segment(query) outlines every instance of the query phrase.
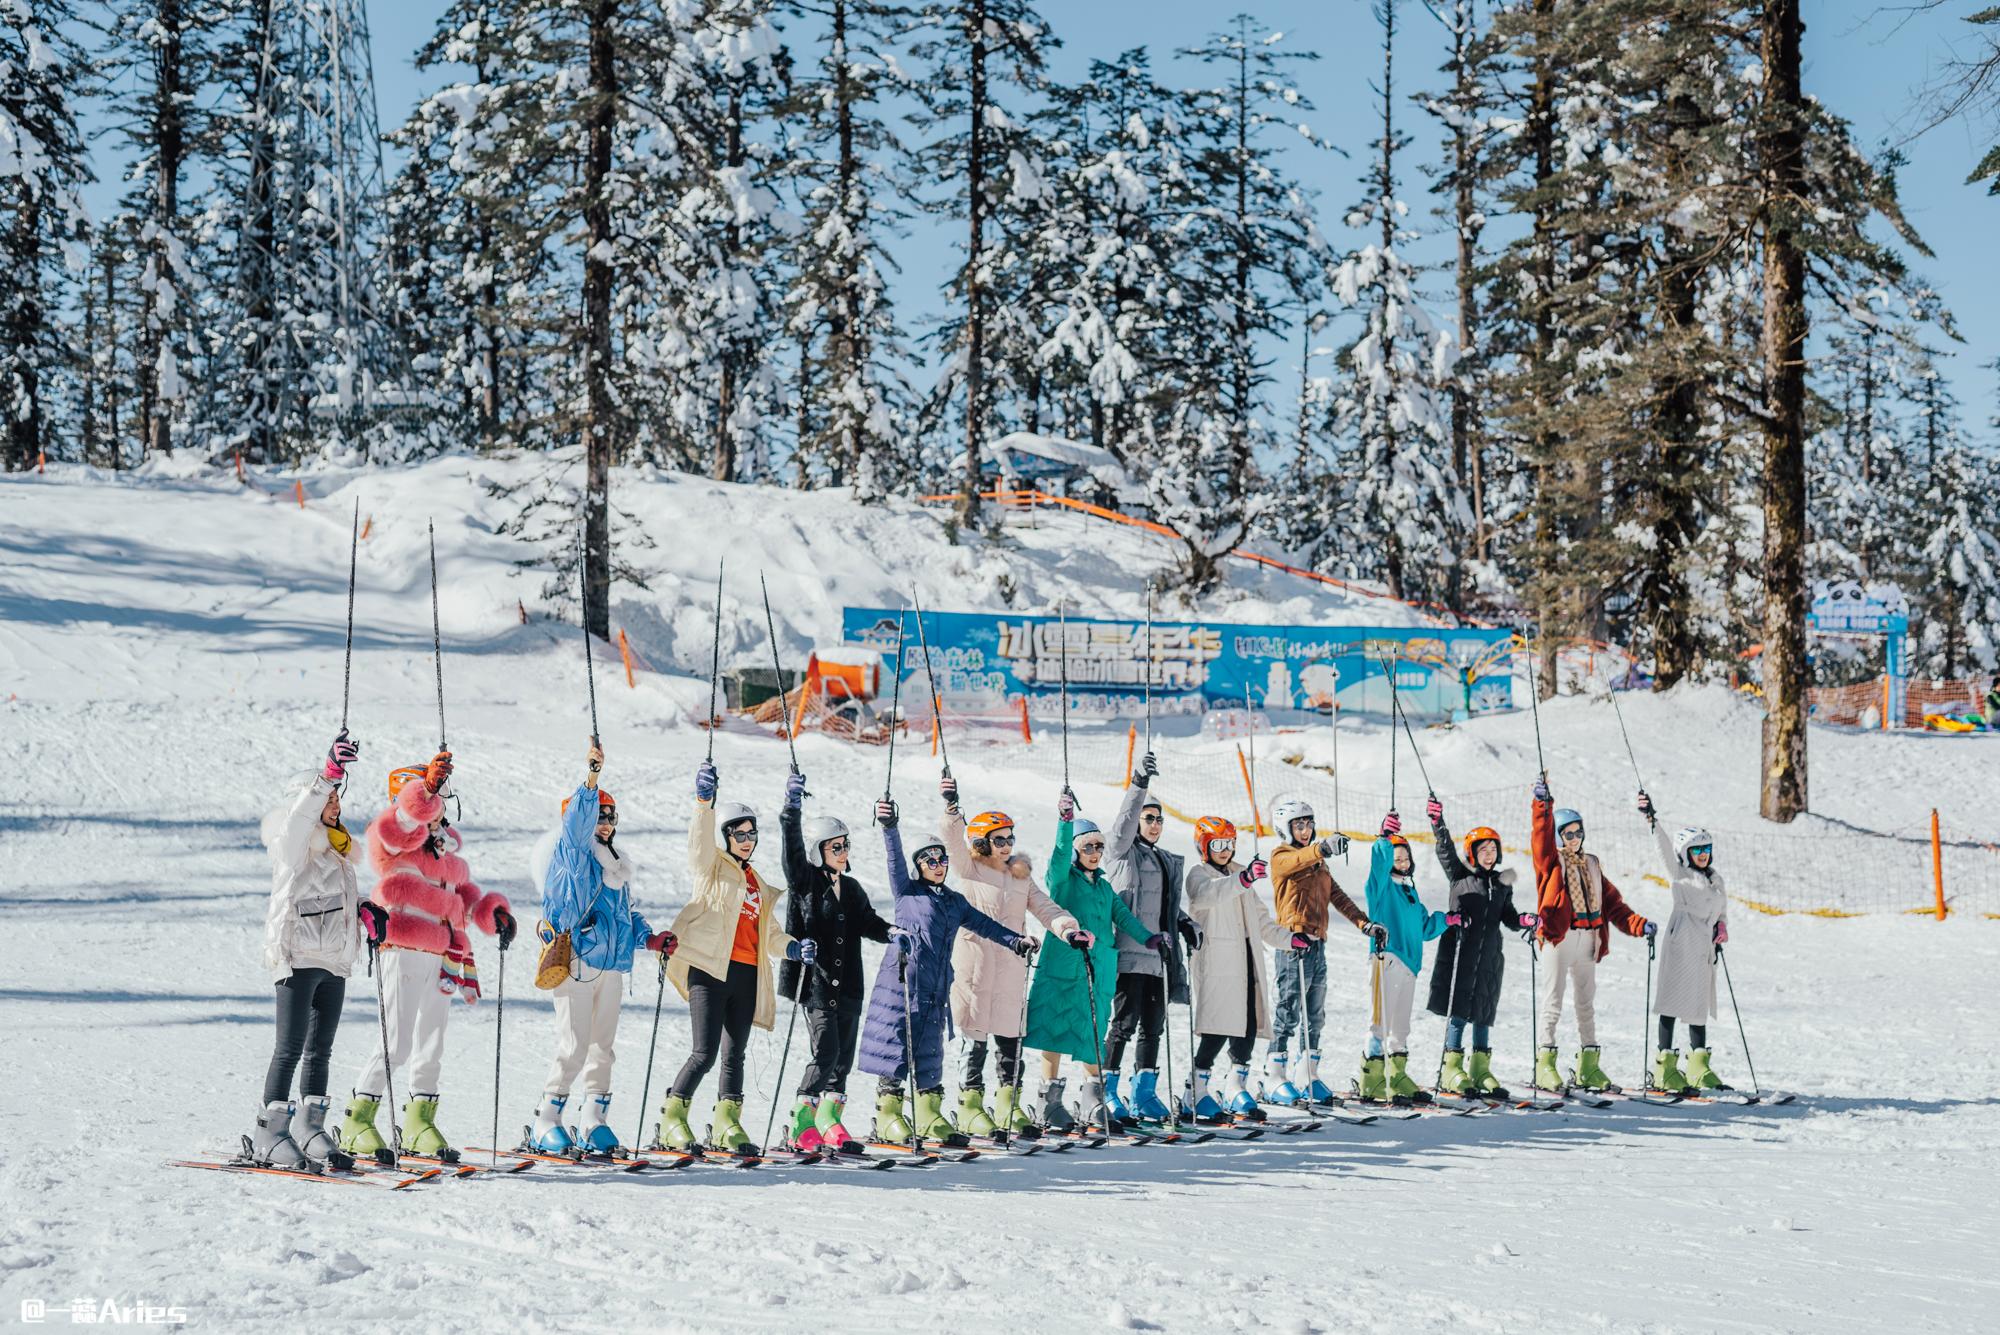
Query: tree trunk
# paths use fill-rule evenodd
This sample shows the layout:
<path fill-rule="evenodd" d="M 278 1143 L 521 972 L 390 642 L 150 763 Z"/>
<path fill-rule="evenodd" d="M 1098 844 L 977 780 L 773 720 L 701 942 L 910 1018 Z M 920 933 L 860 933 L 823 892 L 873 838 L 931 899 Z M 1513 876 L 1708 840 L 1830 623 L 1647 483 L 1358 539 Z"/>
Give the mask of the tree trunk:
<path fill-rule="evenodd" d="M 1379 0 L 1383 27 L 1384 71 L 1381 89 L 1381 133 L 1376 183 L 1379 218 L 1380 243 L 1384 257 L 1393 251 L 1395 243 L 1395 218 L 1390 205 L 1394 195 L 1393 157 L 1395 146 L 1393 123 L 1393 45 L 1395 30 L 1395 0 Z M 1393 598 L 1407 598 L 1403 541 L 1393 525 L 1384 534 L 1384 565 L 1388 591 Z M 1390 295 L 1384 290 L 1380 298 L 1381 358 L 1385 366 L 1391 365 L 1395 356 L 1395 328 Z M 1383 467 L 1394 469 L 1399 441 L 1392 406 L 1382 415 Z"/>
<path fill-rule="evenodd" d="M 586 464 L 585 573 L 588 606 L 584 623 L 589 633 L 608 638 L 610 582 L 608 507 L 609 470 L 614 459 L 614 411 L 608 382 L 611 354 L 612 265 L 607 253 L 614 241 L 608 193 L 618 93 L 614 33 L 617 0 L 593 0 L 589 11 L 588 52 L 589 101 L 586 113 L 587 145 L 583 208 L 586 232 L 583 291 L 586 326 L 585 369 L 586 405 L 582 432 Z"/>
<path fill-rule="evenodd" d="M 1762 664 L 1766 714 L 1763 727 L 1761 814 L 1769 820 L 1787 823 L 1807 809 L 1807 697 L 1805 548 L 1807 537 L 1805 445 L 1805 351 L 1809 325 L 1805 286 L 1805 257 L 1795 233 L 1804 199 L 1802 136 L 1801 47 L 1803 28 L 1799 0 L 1766 0 L 1761 17 L 1761 53 L 1764 72 L 1764 213 L 1763 369 L 1766 399 L 1762 427 L 1764 447 L 1764 644 Z"/>
<path fill-rule="evenodd" d="M 735 480 L 737 471 L 737 442 L 732 420 L 735 411 L 739 377 L 739 344 L 725 334 L 720 360 L 714 446 L 711 477 L 723 481 Z M 725 128 L 724 160 L 730 168 L 740 167 L 742 160 L 741 82 L 739 78 L 731 82 Z M 733 217 L 725 228 L 725 258 L 733 264 L 741 252 L 741 231 Z"/>
<path fill-rule="evenodd" d="M 1666 228 L 1660 303 L 1661 334 L 1668 351 L 1667 371 L 1656 387 L 1661 468 L 1651 482 L 1661 506 L 1649 555 L 1642 616 L 1649 630 L 1655 665 L 1655 690 L 1679 684 L 1693 669 L 1698 650 L 1694 619 L 1689 613 L 1685 558 L 1697 531 L 1697 478 L 1701 470 L 1700 380 L 1682 350 L 1689 340 L 1702 338 L 1698 317 L 1698 248 L 1677 228 Z M 1670 182 L 1690 181 L 1693 168 L 1679 152 L 1680 135 L 1696 138 L 1707 128 L 1707 118 L 1692 97 L 1680 94 L 1669 101 L 1665 112 L 1674 130 L 1667 169 Z"/>
<path fill-rule="evenodd" d="M 1533 0 L 1538 29 L 1527 129 L 1533 146 L 1536 201 L 1532 223 L 1533 260 L 1538 295 L 1532 323 L 1535 363 L 1538 370 L 1552 366 L 1556 339 L 1553 317 L 1547 302 L 1555 287 L 1555 203 L 1544 188 L 1553 174 L 1555 72 L 1548 48 L 1552 40 L 1554 0 Z M 1561 602 L 1556 596 L 1556 529 L 1552 495 L 1555 442 L 1544 403 L 1538 402 L 1533 440 L 1535 464 L 1534 529 L 1536 563 L 1543 571 L 1534 588 L 1538 633 L 1549 647 L 1549 611 Z M 1545 371 L 1531 380 L 1538 399 L 1546 382 Z M 1548 672 L 1553 675 L 1554 648 L 1544 647 Z"/>
<path fill-rule="evenodd" d="M 45 339 L 47 316 L 40 284 L 41 219 L 45 192 L 18 187 L 19 196 L 13 238 L 6 252 L 15 274 L 25 277 L 22 289 L 8 304 L 11 317 L 0 337 L 0 346 L 19 350 L 20 362 L 12 371 L 13 384 L 7 387 L 7 400 L 0 410 L 7 427 L 6 471 L 25 471 L 34 466 L 43 447 L 42 426 L 44 418 L 39 391 L 38 347 Z"/>
<path fill-rule="evenodd" d="M 832 326 L 828 332 L 827 382 L 834 387 L 832 402 L 837 432 L 831 462 L 836 483 L 861 483 L 864 442 L 861 416 L 849 399 L 848 391 L 862 380 L 868 360 L 862 328 L 860 285 L 861 258 L 858 247 L 851 246 L 842 253 L 840 289 L 832 310 Z M 835 103 L 837 138 L 837 203 L 846 236 L 859 238 L 864 190 L 854 131 L 852 64 L 847 47 L 847 0 L 833 0 L 832 37 L 835 66 Z"/>
<path fill-rule="evenodd" d="M 978 527 L 981 511 L 983 424 L 985 409 L 984 361 L 985 357 L 984 294 L 980 277 L 983 247 L 984 199 L 984 126 L 987 92 L 985 61 L 987 10 L 986 0 L 971 0 L 969 8 L 970 66 L 969 99 L 970 133 L 967 169 L 969 230 L 966 289 L 968 301 L 966 407 L 966 457 L 959 520 L 964 527 Z"/>
<path fill-rule="evenodd" d="M 272 394 L 271 367 L 275 313 L 274 268 L 271 262 L 275 235 L 275 207 L 271 178 L 272 127 L 268 117 L 273 108 L 275 72 L 264 58 L 275 50 L 271 32 L 271 0 L 254 0 L 245 45 L 256 54 L 256 74 L 250 101 L 258 114 L 252 129 L 247 180 L 246 225 L 240 272 L 248 336 L 244 352 L 247 375 L 247 454 L 255 461 L 268 462 L 276 458 L 279 406 Z"/>
<path fill-rule="evenodd" d="M 1477 211 L 1474 188 L 1479 165 L 1473 138 L 1465 123 L 1475 93 L 1470 58 L 1471 36 L 1471 6 L 1461 0 L 1454 17 L 1453 48 L 1456 117 L 1453 126 L 1454 211 L 1456 242 L 1457 335 L 1461 357 L 1470 369 L 1478 340 Z M 1479 429 L 1476 369 L 1455 376 L 1451 415 L 1455 475 L 1469 484 L 1474 522 L 1470 555 L 1483 563 L 1488 555 L 1482 450 L 1475 436 Z M 1462 605 L 1463 571 L 1454 572 L 1454 607 Z"/>
<path fill-rule="evenodd" d="M 154 123 L 151 136 L 156 160 L 152 217 L 155 233 L 149 244 L 155 289 L 146 293 L 147 317 L 140 330 L 140 362 L 142 429 L 147 453 L 171 453 L 172 445 L 170 414 L 160 383 L 159 362 L 166 349 L 167 333 L 161 319 L 157 292 L 158 284 L 178 283 L 170 258 L 171 242 L 177 233 L 178 211 L 177 187 L 184 154 L 184 120 L 181 57 L 184 20 L 179 0 L 159 0 L 153 25 L 157 34 L 153 49 L 155 64 Z M 184 301 L 189 294 L 176 292 L 176 298 Z"/>
<path fill-rule="evenodd" d="M 1236 238 L 1231 356 L 1231 466 L 1229 470 L 1230 501 L 1240 501 L 1249 488 L 1253 474 L 1248 426 L 1252 388 L 1250 309 L 1252 282 L 1252 266 L 1248 240 L 1249 216 L 1247 183 L 1249 158 L 1247 135 L 1250 96 L 1247 46 L 1240 40 L 1236 48 L 1238 78 L 1235 96 L 1236 160 L 1234 225 Z M 1245 36 L 1247 24 L 1239 19 L 1239 37 Z"/>

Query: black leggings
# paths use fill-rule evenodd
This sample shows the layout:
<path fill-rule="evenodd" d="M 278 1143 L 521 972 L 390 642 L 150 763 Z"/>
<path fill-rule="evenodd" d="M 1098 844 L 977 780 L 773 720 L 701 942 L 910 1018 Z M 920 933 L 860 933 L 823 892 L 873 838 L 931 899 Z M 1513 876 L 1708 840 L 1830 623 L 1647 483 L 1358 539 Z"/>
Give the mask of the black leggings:
<path fill-rule="evenodd" d="M 811 1099 L 826 1094 L 844 1095 L 847 1078 L 854 1062 L 864 1003 L 857 1000 L 843 1000 L 835 1006 L 810 1006 L 806 1010 L 810 1049 L 809 1060 L 797 1092 L 800 1097 Z"/>
<path fill-rule="evenodd" d="M 1216 1058 L 1226 1044 L 1233 1064 L 1246 1067 L 1252 1059 L 1255 1036 L 1230 1037 L 1214 1034 L 1202 1034 L 1198 1042 L 1194 1059 L 1195 1070 L 1205 1072 L 1211 1069 Z"/>
<path fill-rule="evenodd" d="M 1137 1030 L 1137 1067 L 1142 1071 L 1158 1067 L 1161 1037 L 1166 1021 L 1166 981 L 1164 977 L 1138 974 L 1121 974 L 1118 979 L 1105 1053 L 1106 1071 L 1115 1073 L 1121 1070 L 1126 1046 Z"/>
<path fill-rule="evenodd" d="M 996 1064 L 999 1086 L 1012 1086 L 1018 1081 L 1021 1061 L 1022 1041 L 1019 1037 L 996 1037 L 989 1040 L 968 1040 L 962 1087 L 983 1090 L 985 1086 L 984 1073 L 990 1043 L 997 1054 Z"/>
<path fill-rule="evenodd" d="M 726 979 L 719 980 L 697 967 L 689 970 L 688 999 L 693 1033 L 692 1050 L 673 1084 L 672 1095 L 689 1100 L 720 1056 L 721 1066 L 717 1101 L 741 1100 L 743 1094 L 745 1047 L 755 1016 L 758 966 L 731 960 Z"/>
<path fill-rule="evenodd" d="M 322 968 L 300 968 L 275 985 L 276 1015 L 276 1042 L 265 1080 L 263 1098 L 265 1104 L 289 1099 L 294 1074 L 304 1059 L 300 1080 L 300 1097 L 324 1096 L 327 1092 L 329 1060 L 344 1003 L 345 979 Z"/>
<path fill-rule="evenodd" d="M 1674 1041 L 1675 1018 L 1663 1015 L 1658 1017 L 1658 1047 L 1662 1049 L 1672 1049 Z M 1689 1023 L 1688 1030 L 1691 1049 L 1699 1050 L 1707 1048 L 1706 1033 L 1706 1026 Z"/>

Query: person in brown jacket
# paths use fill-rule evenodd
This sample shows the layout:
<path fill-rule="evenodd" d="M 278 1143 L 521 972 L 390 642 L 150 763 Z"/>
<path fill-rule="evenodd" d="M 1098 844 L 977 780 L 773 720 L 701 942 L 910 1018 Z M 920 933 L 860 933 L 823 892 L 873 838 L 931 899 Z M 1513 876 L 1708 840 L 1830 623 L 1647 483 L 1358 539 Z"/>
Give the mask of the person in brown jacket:
<path fill-rule="evenodd" d="M 1569 808 L 1554 809 L 1545 777 L 1536 782 L 1531 810 L 1531 847 L 1537 884 L 1540 946 L 1551 959 L 1540 984 L 1538 1045 L 1534 1083 L 1538 1089 L 1565 1089 L 1556 1066 L 1556 1035 L 1566 984 L 1573 984 L 1580 1055 L 1569 1084 L 1597 1091 L 1613 1087 L 1600 1066 L 1594 1016 L 1595 968 L 1608 951 L 1611 925 L 1632 937 L 1652 937 L 1657 927 L 1628 906 L 1616 886 L 1605 876 L 1597 856 L 1583 852 L 1585 833 L 1581 814 Z"/>
<path fill-rule="evenodd" d="M 1264 1083 L 1264 1101 L 1287 1106 L 1301 1101 L 1331 1103 L 1333 1091 L 1318 1079 L 1317 1071 L 1326 985 L 1325 940 L 1333 911 L 1361 931 L 1386 940 L 1387 930 L 1373 923 L 1336 883 L 1325 862 L 1345 851 L 1348 841 L 1341 833 L 1320 839 L 1311 806 L 1297 797 L 1279 800 L 1273 807 L 1274 824 L 1289 840 L 1272 850 L 1268 863 L 1277 923 L 1291 934 L 1291 946 L 1276 953 L 1277 999 Z M 1292 1033 L 1303 1029 L 1303 1054 L 1293 1079 L 1287 1079 L 1287 1054 Z"/>

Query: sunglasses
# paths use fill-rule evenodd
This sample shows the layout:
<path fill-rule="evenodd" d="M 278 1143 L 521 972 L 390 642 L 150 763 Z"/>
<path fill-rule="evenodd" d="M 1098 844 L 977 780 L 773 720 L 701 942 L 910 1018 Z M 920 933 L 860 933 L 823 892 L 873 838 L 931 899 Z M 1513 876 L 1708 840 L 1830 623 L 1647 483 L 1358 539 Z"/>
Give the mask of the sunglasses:
<path fill-rule="evenodd" d="M 600 808 L 597 820 L 597 824 L 607 824 L 615 826 L 618 822 L 618 817 L 615 809 L 607 808 Z"/>
<path fill-rule="evenodd" d="M 847 852 L 849 848 L 849 843 L 847 839 L 841 838 L 829 841 L 823 845 L 824 852 L 830 854 L 841 854 Z"/>
<path fill-rule="evenodd" d="M 988 842 L 995 847 L 1013 847 L 1017 841 L 1015 836 L 1010 834 L 996 834 L 988 837 Z"/>
<path fill-rule="evenodd" d="M 1092 841 L 1076 845 L 1076 852 L 1080 854 L 1097 853 L 1103 852 L 1106 846 L 1103 841 Z"/>
<path fill-rule="evenodd" d="M 1157 811 L 1149 811 L 1142 813 L 1141 818 L 1142 823 L 1151 824 L 1163 824 L 1164 819 L 1163 814 Z"/>
<path fill-rule="evenodd" d="M 948 866 L 948 854 L 940 850 L 927 850 L 917 854 L 915 860 L 919 865 L 928 866 Z"/>
<path fill-rule="evenodd" d="M 733 842 L 755 843 L 759 837 L 754 826 L 749 828 L 729 831 L 728 838 Z"/>

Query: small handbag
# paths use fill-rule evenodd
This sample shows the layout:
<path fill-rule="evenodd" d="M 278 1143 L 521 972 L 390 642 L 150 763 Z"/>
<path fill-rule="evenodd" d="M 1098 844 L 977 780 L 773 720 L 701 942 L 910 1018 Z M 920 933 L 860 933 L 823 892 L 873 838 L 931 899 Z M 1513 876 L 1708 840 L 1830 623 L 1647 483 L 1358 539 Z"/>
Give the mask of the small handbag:
<path fill-rule="evenodd" d="M 546 921 L 539 924 L 539 933 L 546 941 L 538 959 L 535 986 L 542 990 L 552 990 L 571 977 L 574 954 L 570 932 L 553 933 Z"/>

